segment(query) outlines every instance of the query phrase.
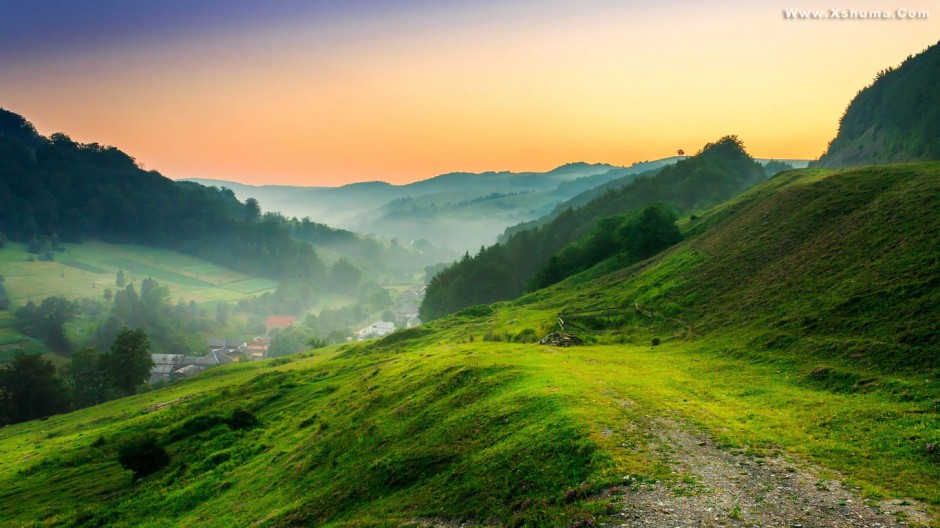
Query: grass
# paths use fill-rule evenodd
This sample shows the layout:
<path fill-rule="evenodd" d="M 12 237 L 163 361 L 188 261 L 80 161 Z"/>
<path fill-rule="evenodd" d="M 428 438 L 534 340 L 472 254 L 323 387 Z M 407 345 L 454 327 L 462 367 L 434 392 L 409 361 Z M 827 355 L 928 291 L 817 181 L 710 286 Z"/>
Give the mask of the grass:
<path fill-rule="evenodd" d="M 0 251 L 0 273 L 4 278 L 4 285 L 14 308 L 30 301 L 37 303 L 49 296 L 60 295 L 74 300 L 86 298 L 101 299 L 105 289 L 117 290 L 116 275 L 119 270 L 123 271 L 127 280 L 139 286 L 140 282 L 150 276 L 169 289 L 172 300 L 194 301 L 212 307 L 213 303 L 234 301 L 272 291 L 277 288 L 277 282 L 268 279 L 248 276 L 207 262 L 200 259 L 165 250 L 133 245 L 115 245 L 98 242 L 88 242 L 81 244 L 63 244 L 65 251 L 54 253 L 55 261 L 42 262 L 26 251 L 24 244 L 8 243 Z M 17 350 L 43 354 L 59 363 L 63 359 L 48 352 L 42 343 L 21 334 L 14 327 L 15 321 L 11 311 L 0 311 L 0 365 L 10 361 Z M 83 343 L 94 331 L 94 320 L 82 317 L 66 329 L 73 342 Z"/>
<path fill-rule="evenodd" d="M 222 288 L 242 294 L 256 294 L 275 289 L 277 287 L 277 283 L 269 279 L 259 277 L 227 283 Z"/>
<path fill-rule="evenodd" d="M 26 252 L 23 244 L 9 243 L 0 252 L 0 273 L 5 279 L 5 284 L 12 302 L 17 305 L 30 301 L 37 302 L 48 296 L 61 295 L 74 299 L 85 298 L 101 298 L 105 288 L 116 289 L 115 280 L 117 271 L 123 270 L 127 280 L 137 283 L 150 276 L 170 290 L 171 298 L 199 302 L 232 301 L 274 289 L 278 285 L 270 280 L 250 277 L 206 262 L 200 259 L 165 250 L 133 245 L 115 245 L 98 242 L 87 242 L 82 244 L 63 244 L 65 252 L 54 252 L 55 262 L 28 261 L 33 255 Z"/>
<path fill-rule="evenodd" d="M 926 458 L 921 448 L 940 428 L 936 414 L 923 413 L 925 401 L 900 402 L 879 393 L 839 395 L 803 383 L 800 365 L 761 364 L 725 355 L 713 345 L 672 343 L 655 348 L 626 345 L 603 345 L 564 350 L 514 343 L 454 343 L 460 332 L 457 328 L 393 345 L 400 352 L 375 346 L 338 348 L 278 365 L 270 363 L 221 369 L 182 385 L 62 416 L 1 430 L 0 514 L 24 521 L 37 518 L 68 525 L 87 518 L 113 525 L 229 525 L 264 518 L 272 525 L 379 526 L 373 512 L 384 511 L 393 525 L 424 516 L 482 520 L 521 525 L 565 525 L 570 519 L 595 517 L 599 506 L 588 497 L 628 476 L 649 480 L 674 478 L 660 465 L 644 431 L 650 415 L 686 420 L 711 430 L 725 446 L 749 446 L 755 453 L 781 449 L 840 471 L 872 496 L 912 497 L 940 506 L 940 465 Z M 154 431 L 171 454 L 171 468 L 134 484 L 112 451 L 124 436 Z M 234 432 L 221 422 L 224 417 L 243 407 L 259 418 L 258 427 Z M 147 407 L 195 394 L 193 398 L 147 414 Z M 568 495 L 583 488 L 589 491 L 569 503 Z M 506 309 L 498 313 L 500 323 L 513 312 Z M 91 446 L 101 436 L 105 445 Z"/>
<path fill-rule="evenodd" d="M 892 497 L 924 501 L 936 516 L 940 511 L 940 458 L 927 447 L 940 441 L 940 389 L 930 328 L 938 314 L 935 281 L 937 210 L 902 211 L 899 207 L 937 199 L 938 164 L 895 168 L 788 173 L 686 225 L 691 239 L 653 260 L 622 270 L 615 260 L 512 303 L 475 307 L 376 342 L 350 344 L 265 362 L 219 368 L 178 385 L 69 414 L 0 429 L 0 516 L 15 526 L 230 526 L 256 523 L 267 526 L 399 526 L 424 518 L 518 526 L 569 526 L 603 522 L 615 509 L 613 487 L 661 480 L 678 490 L 695 483 L 665 466 L 651 430 L 660 418 L 704 428 L 722 448 L 742 448 L 756 458 L 780 452 L 821 465 L 826 479 L 842 479 L 871 498 Z M 636 302 L 653 317 L 627 311 L 596 333 L 582 334 L 589 346 L 560 349 L 522 342 L 551 330 L 559 310 L 605 306 L 632 307 Z M 137 481 L 118 462 L 118 446 L 140 434 L 150 435 L 170 454 L 169 466 Z M 258 423 L 236 428 L 238 412 L 250 414 Z M 828 213 L 809 228 L 813 213 L 806 200 Z M 879 291 L 890 292 L 873 303 L 864 301 Z M 735 520 L 742 510 L 733 507 L 726 515 Z"/>

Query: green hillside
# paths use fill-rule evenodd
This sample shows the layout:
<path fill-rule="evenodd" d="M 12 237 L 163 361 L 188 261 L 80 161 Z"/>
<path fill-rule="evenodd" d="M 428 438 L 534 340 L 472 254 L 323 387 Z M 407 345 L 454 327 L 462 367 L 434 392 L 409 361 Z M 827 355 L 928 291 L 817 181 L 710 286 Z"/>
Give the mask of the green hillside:
<path fill-rule="evenodd" d="M 653 174 L 648 174 L 617 190 L 609 190 L 583 206 L 567 210 L 544 225 L 515 233 L 504 242 L 482 249 L 474 257 L 469 255 L 440 272 L 430 281 L 421 309 L 422 318 L 427 321 L 472 305 L 514 299 L 531 288 L 533 279 L 559 251 L 589 234 L 605 217 L 627 213 L 658 202 L 664 202 L 680 210 L 692 212 L 716 205 L 766 179 L 763 168 L 747 154 L 741 141 L 736 136 L 727 136 L 703 147 L 696 155 L 667 166 Z M 579 265 L 576 269 L 556 270 L 552 274 L 554 278 L 567 276 L 584 268 Z M 537 281 L 537 286 L 555 282 Z M 610 255 L 602 251 L 603 259 Z"/>
<path fill-rule="evenodd" d="M 821 167 L 840 167 L 918 161 L 940 160 L 940 42 L 915 56 L 911 56 L 899 66 L 880 71 L 871 85 L 859 91 L 841 117 L 838 133 L 818 162 Z"/>
<path fill-rule="evenodd" d="M 714 526 L 842 525 L 855 516 L 890 527 L 903 523 L 935 526 L 940 507 L 940 395 L 937 321 L 940 316 L 940 213 L 932 206 L 940 197 L 940 163 L 834 171 L 818 169 L 784 172 L 727 203 L 681 223 L 686 240 L 652 259 L 624 268 L 614 259 L 511 303 L 474 307 L 376 342 L 343 345 L 268 362 L 227 367 L 165 389 L 50 418 L 0 429 L 0 516 L 14 526 L 433 526 L 438 525 L 589 526 L 622 524 L 631 505 L 652 496 L 662 504 L 641 514 L 653 519 L 683 500 L 700 500 Z M 609 317 L 578 322 L 593 331 L 578 331 L 588 346 L 562 349 L 532 342 L 556 328 L 558 313 L 609 308 Z M 142 434 L 168 453 L 167 465 L 137 480 L 117 460 L 129 445 L 146 446 Z M 718 502 L 723 493 L 702 469 L 731 460 L 731 481 L 764 475 L 760 488 Z M 690 450 L 704 458 L 682 460 Z"/>
<path fill-rule="evenodd" d="M 168 288 L 172 299 L 194 300 L 200 303 L 211 301 L 232 301 L 273 290 L 277 287 L 277 282 L 264 278 L 254 277 L 215 265 L 204 260 L 175 252 L 145 246 L 108 244 L 103 242 L 89 241 L 81 244 L 62 244 L 63 252 L 57 252 L 53 261 L 39 261 L 27 251 L 24 244 L 8 243 L 0 252 L 0 273 L 3 277 L 12 303 L 17 306 L 30 301 L 38 302 L 47 296 L 60 295 L 71 299 L 100 298 L 105 288 L 116 289 L 115 278 L 117 271 L 123 271 L 128 281 L 136 283 L 150 276 Z"/>

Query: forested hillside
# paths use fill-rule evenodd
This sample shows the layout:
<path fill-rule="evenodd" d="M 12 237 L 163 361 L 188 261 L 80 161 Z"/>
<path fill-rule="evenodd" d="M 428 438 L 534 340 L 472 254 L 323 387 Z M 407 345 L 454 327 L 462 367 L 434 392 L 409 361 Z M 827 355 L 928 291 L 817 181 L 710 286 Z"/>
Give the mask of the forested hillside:
<path fill-rule="evenodd" d="M 764 180 L 764 169 L 747 154 L 742 143 L 733 135 L 707 145 L 696 155 L 664 168 L 653 175 L 639 178 L 621 189 L 608 191 L 585 206 L 563 212 L 546 225 L 514 234 L 506 241 L 480 250 L 476 256 L 466 255 L 459 261 L 437 274 L 430 282 L 422 308 L 422 319 L 433 319 L 468 306 L 515 298 L 525 292 L 528 285 L 554 254 L 590 233 L 602 218 L 638 210 L 650 204 L 661 202 L 680 211 L 694 211 L 717 204 Z M 599 261 L 587 258 L 569 269 L 553 268 L 550 281 L 540 281 L 536 284 L 550 283 Z M 596 254 L 597 258 L 606 258 L 612 254 L 606 250 Z"/>
<path fill-rule="evenodd" d="M 915 161 L 940 160 L 940 44 L 935 44 L 916 56 L 911 56 L 897 68 L 887 68 L 878 73 L 872 85 L 859 91 L 847 108 L 840 121 L 839 131 L 817 164 L 824 167 L 841 167 Z"/>
<path fill-rule="evenodd" d="M 49 257 L 58 242 L 76 242 L 93 237 L 110 242 L 142 244 L 178 250 L 242 271 L 277 278 L 319 276 L 325 268 L 310 245 L 292 239 L 289 232 L 277 218 L 262 217 L 256 203 L 240 203 L 230 191 L 188 183 L 173 182 L 156 172 L 142 170 L 130 156 L 113 147 L 78 143 L 58 132 L 47 139 L 38 134 L 32 124 L 20 116 L 0 109 L 0 203 L 4 204 L 0 219 L 0 232 L 11 239 L 38 244 L 37 252 Z"/>

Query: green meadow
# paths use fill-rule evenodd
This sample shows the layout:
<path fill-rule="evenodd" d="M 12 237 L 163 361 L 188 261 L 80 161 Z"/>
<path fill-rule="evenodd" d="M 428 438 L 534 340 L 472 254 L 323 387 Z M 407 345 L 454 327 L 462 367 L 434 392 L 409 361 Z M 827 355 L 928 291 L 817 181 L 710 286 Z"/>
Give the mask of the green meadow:
<path fill-rule="evenodd" d="M 795 464 L 811 464 L 872 500 L 895 498 L 920 505 L 936 518 L 940 511 L 940 396 L 938 344 L 940 212 L 928 206 L 940 197 L 940 163 L 830 171 L 814 170 L 783 173 L 727 204 L 682 221 L 687 240 L 652 259 L 625 268 L 614 258 L 552 287 L 506 303 L 475 307 L 377 341 L 336 346 L 260 363 L 223 367 L 173 386 L 67 414 L 0 429 L 0 516 L 13 526 L 404 526 L 433 521 L 512 526 L 592 526 L 615 522 L 623 496 L 650 482 L 665 484 L 677 494 L 697 492 L 657 447 L 656 432 L 665 422 L 706 432 L 721 449 L 742 452 L 759 464 L 764 457 L 783 455 Z M 138 479 L 118 462 L 119 452 L 144 437 L 163 448 L 170 458 L 159 470 Z M 558 329 L 558 313 L 608 309 L 610 317 L 578 321 L 583 347 L 559 348 L 536 344 L 539 337 Z"/>
<path fill-rule="evenodd" d="M 27 252 L 23 244 L 9 243 L 0 252 L 0 273 L 4 278 L 13 304 L 22 304 L 28 301 L 39 302 L 45 297 L 59 295 L 74 299 L 85 298 L 100 298 L 107 287 L 115 291 L 117 271 L 123 271 L 128 281 L 137 283 L 146 278 L 151 277 L 170 290 L 172 299 L 194 300 L 199 303 L 215 301 L 234 301 L 249 295 L 272 291 L 277 287 L 276 282 L 267 279 L 255 278 L 177 252 L 136 245 L 116 245 L 93 241 L 80 244 L 62 244 L 66 251 L 54 253 L 55 261 L 43 262 L 31 258 L 36 256 Z"/>
<path fill-rule="evenodd" d="M 938 439 L 937 388 L 917 377 L 878 378 L 916 392 L 914 397 L 901 398 L 891 392 L 844 393 L 810 381 L 813 363 L 790 360 L 755 361 L 725 353 L 735 339 L 647 346 L 613 344 L 561 349 L 528 343 L 483 342 L 488 328 L 503 328 L 518 311 L 505 306 L 484 323 L 405 334 L 398 343 L 346 346 L 274 362 L 224 368 L 173 387 L 1 430 L 0 513 L 22 525 L 231 526 L 262 519 L 264 525 L 397 526 L 423 518 L 463 519 L 509 525 L 566 526 L 574 519 L 601 519 L 617 510 L 616 497 L 602 492 L 626 484 L 665 480 L 680 489 L 683 476 L 672 474 L 650 442 L 654 419 L 664 418 L 705 428 L 726 448 L 744 448 L 755 458 L 782 453 L 820 464 L 871 498 L 902 497 L 940 506 L 940 465 L 923 452 L 925 442 Z M 167 448 L 172 460 L 166 469 L 137 481 L 116 462 L 115 450 L 134 433 L 152 434 Z M 246 410 L 258 418 L 257 426 L 234 431 L 223 420 L 237 410 Z"/>

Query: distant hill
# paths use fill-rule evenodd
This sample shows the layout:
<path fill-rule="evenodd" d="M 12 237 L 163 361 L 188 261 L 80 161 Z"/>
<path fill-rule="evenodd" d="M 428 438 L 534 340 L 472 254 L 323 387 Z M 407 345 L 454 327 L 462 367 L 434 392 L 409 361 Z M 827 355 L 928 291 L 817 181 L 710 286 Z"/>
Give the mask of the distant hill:
<path fill-rule="evenodd" d="M 388 239 L 396 239 L 405 245 L 424 239 L 437 247 L 460 252 L 473 251 L 523 229 L 544 224 L 566 209 L 584 205 L 609 189 L 620 189 L 642 174 L 649 175 L 654 171 L 678 161 L 676 156 L 657 160 L 638 162 L 628 167 L 617 167 L 610 164 L 577 162 L 566 164 L 546 172 L 520 172 L 449 173 L 409 184 L 395 185 L 379 181 L 355 183 L 336 187 L 315 187 L 268 185 L 254 186 L 229 181 L 194 178 L 190 180 L 204 185 L 229 189 L 241 200 L 256 198 L 265 211 L 277 211 L 289 217 L 310 217 L 330 225 L 359 233 L 368 233 Z M 806 167 L 807 160 L 780 160 L 797 168 Z"/>
<path fill-rule="evenodd" d="M 597 179 L 593 176 L 579 179 L 569 184 L 561 184 L 559 188 L 572 188 L 576 184 L 583 190 L 570 198 L 556 205 L 550 213 L 533 220 L 508 227 L 499 237 L 499 241 L 504 242 L 512 235 L 523 230 L 535 228 L 546 224 L 567 210 L 582 207 L 609 191 L 622 189 L 640 177 L 652 177 L 662 168 L 675 163 L 685 158 L 677 157 L 670 157 L 655 161 L 639 163 L 628 169 L 614 169 L 602 175 L 604 179 Z M 809 164 L 809 160 L 789 159 L 772 159 L 754 158 L 764 166 L 768 177 L 775 173 L 775 168 L 791 169 L 806 168 Z M 631 171 L 639 166 L 642 172 Z"/>
<path fill-rule="evenodd" d="M 914 161 L 940 160 L 940 42 L 916 56 L 909 57 L 898 68 L 888 68 L 879 72 L 873 84 L 859 91 L 841 118 L 838 133 L 818 162 L 818 166 L 835 168 L 842 167 Z"/>
<path fill-rule="evenodd" d="M 474 173 L 455 172 L 404 185 L 393 185 L 382 182 L 366 182 L 333 187 L 249 186 L 233 182 L 199 179 L 190 180 L 201 184 L 231 189 L 240 199 L 256 198 L 264 209 L 302 218 L 308 215 L 328 224 L 357 232 L 374 234 L 406 243 L 423 238 L 435 245 L 461 251 L 492 243 L 506 227 L 547 214 L 559 203 L 583 191 L 624 175 L 638 173 L 661 162 L 643 163 L 627 168 L 579 162 L 567 164 L 546 172 L 496 172 Z"/>
<path fill-rule="evenodd" d="M 704 147 L 698 154 L 638 178 L 620 189 L 611 189 L 581 207 L 565 210 L 543 225 L 514 233 L 504 242 L 483 249 L 473 257 L 469 255 L 436 275 L 430 282 L 422 309 L 422 318 L 429 319 L 439 317 L 468 306 L 515 298 L 525 292 L 536 273 L 548 263 L 552 255 L 589 234 L 602 218 L 636 210 L 657 202 L 664 202 L 683 211 L 692 211 L 713 206 L 765 180 L 765 173 L 761 165 L 750 157 L 736 137 L 730 136 Z M 578 265 L 589 265 L 589 261 Z"/>

